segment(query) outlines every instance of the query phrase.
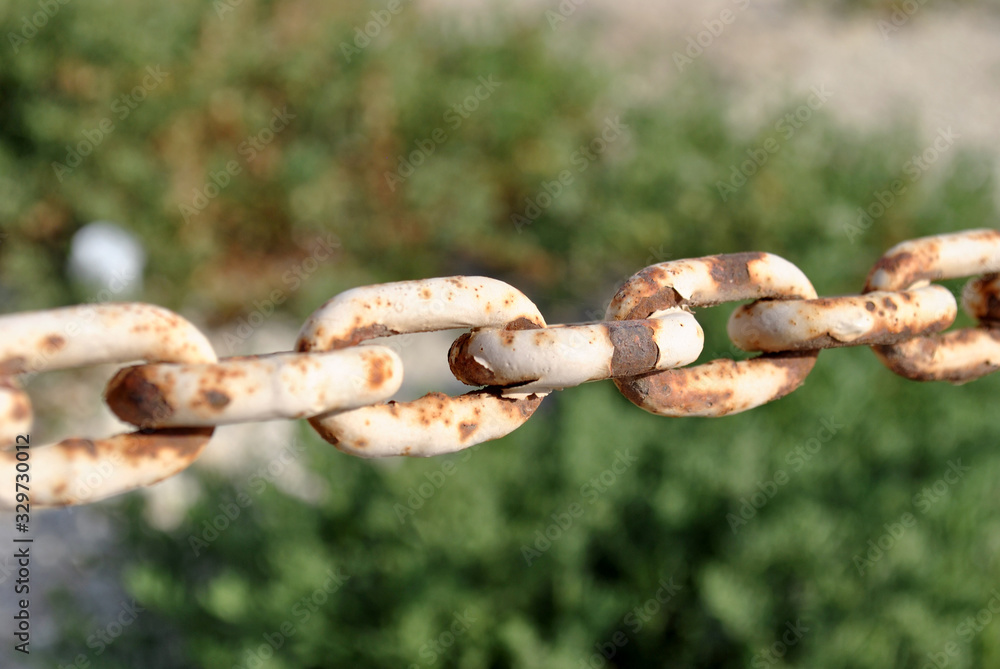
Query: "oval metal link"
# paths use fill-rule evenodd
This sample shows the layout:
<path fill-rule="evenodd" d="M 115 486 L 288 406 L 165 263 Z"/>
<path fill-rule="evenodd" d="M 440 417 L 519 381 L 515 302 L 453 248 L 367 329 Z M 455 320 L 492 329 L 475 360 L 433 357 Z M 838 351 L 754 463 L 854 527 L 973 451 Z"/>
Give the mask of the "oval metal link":
<path fill-rule="evenodd" d="M 331 411 L 355 408 L 386 400 L 400 388 L 403 373 L 402 362 L 394 351 L 384 346 L 364 346 L 323 353 L 283 353 L 225 358 L 214 364 L 145 364 L 122 369 L 109 383 L 105 395 L 107 404 L 120 419 L 143 428 L 185 426 L 208 426 L 279 419 L 294 419 L 310 417 Z"/>
<path fill-rule="evenodd" d="M 490 278 L 458 276 L 375 285 L 349 290 L 331 299 L 309 317 L 298 337 L 296 351 L 307 352 L 342 349 L 379 336 L 465 327 L 502 327 L 508 329 L 544 328 L 544 320 L 532 301 L 510 285 Z M 389 402 L 311 418 L 310 423 L 322 437 L 341 450 L 364 458 L 396 455 L 427 456 L 454 452 L 507 434 L 528 420 L 543 399 L 535 394 L 521 399 L 502 398 L 495 390 L 479 390 L 454 398 L 435 392 L 408 403 Z"/>
<path fill-rule="evenodd" d="M 0 316 L 0 373 L 13 375 L 140 359 L 151 361 L 214 362 L 217 358 L 208 340 L 188 321 L 165 309 L 148 304 L 120 303 L 66 308 Z M 198 456 L 210 440 L 213 429 L 176 429 L 122 434 L 99 440 L 72 438 L 47 446 L 31 445 L 31 504 L 36 507 L 63 506 L 97 501 L 142 486 L 150 485 L 186 469 Z M 0 509 L 14 508 L 14 486 L 0 488 Z M 12 472 L 16 461 L 14 451 L 0 451 L 0 467 Z"/>
<path fill-rule="evenodd" d="M 917 336 L 935 333 L 951 326 L 957 313 L 957 305 L 951 292 L 940 286 L 926 286 L 912 291 L 879 291 L 866 294 L 804 300 L 759 301 L 737 308 L 730 317 L 727 328 L 730 339 L 743 350 L 770 352 L 835 348 L 839 347 L 896 343 Z"/>
<path fill-rule="evenodd" d="M 864 289 L 865 293 L 881 290 L 900 290 L 912 288 L 925 282 L 1000 272 L 1000 232 L 988 228 L 926 237 L 900 243 L 887 251 L 871 270 Z M 1000 331 L 984 326 L 967 328 L 934 336 L 919 337 L 897 344 L 873 346 L 873 350 L 882 362 L 894 372 L 910 379 L 921 381 L 940 380 L 963 383 L 1000 369 Z"/>
<path fill-rule="evenodd" d="M 7 376 L 0 376 L 0 444 L 13 444 L 17 436 L 28 433 L 32 423 L 32 409 L 29 397 L 21 388 L 16 378 Z"/>
<path fill-rule="evenodd" d="M 647 320 L 609 321 L 589 324 L 555 325 L 538 330 L 522 331 L 479 329 L 457 338 L 449 353 L 449 362 L 454 376 L 468 385 L 504 386 L 502 393 L 506 396 L 529 393 L 545 393 L 594 381 L 639 374 L 681 366 L 695 361 L 702 352 L 704 333 L 691 313 L 678 309 Z"/>
<path fill-rule="evenodd" d="M 780 299 L 815 299 L 817 294 L 806 276 L 788 260 L 769 253 L 750 252 L 668 262 L 647 267 L 628 280 L 616 294 L 607 311 L 607 319 L 622 320 L 644 318 L 659 310 L 677 307 L 710 306 L 732 301 L 767 298 Z M 620 391 L 633 403 L 651 413 L 668 416 L 720 416 L 744 411 L 786 395 L 799 386 L 815 364 L 818 351 L 767 354 L 745 361 L 721 359 L 689 368 L 667 370 L 647 375 L 614 380 Z"/>
<path fill-rule="evenodd" d="M 962 298 L 963 309 L 971 316 L 984 323 L 994 327 L 1000 323 L 1000 274 L 988 274 L 971 280 L 963 287 Z"/>

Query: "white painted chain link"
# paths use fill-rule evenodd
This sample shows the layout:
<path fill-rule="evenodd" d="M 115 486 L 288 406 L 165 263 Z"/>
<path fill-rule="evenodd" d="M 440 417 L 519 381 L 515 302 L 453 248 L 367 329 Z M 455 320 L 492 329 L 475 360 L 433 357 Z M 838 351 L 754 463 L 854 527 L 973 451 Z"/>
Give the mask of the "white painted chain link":
<path fill-rule="evenodd" d="M 502 437 L 528 420 L 549 392 L 611 378 L 627 398 L 650 413 L 669 416 L 721 416 L 753 408 L 791 393 L 805 380 L 822 348 L 869 345 L 890 369 L 908 378 L 963 383 L 1000 369 L 1000 232 L 974 230 L 907 241 L 892 248 L 875 264 L 860 295 L 820 298 L 806 276 L 789 261 L 769 253 L 742 253 L 658 263 L 628 279 L 611 302 L 604 322 L 548 326 L 534 304 L 518 290 L 492 278 L 464 276 L 392 283 L 353 289 L 334 297 L 309 317 L 298 337 L 295 352 L 218 359 L 205 337 L 188 321 L 164 309 L 143 303 L 84 306 L 0 316 L 0 443 L 11 444 L 32 425 L 31 402 L 18 381 L 20 375 L 105 363 L 146 362 L 120 370 L 109 383 L 104 397 L 117 417 L 142 429 L 101 440 L 72 439 L 32 449 L 32 503 L 38 507 L 88 503 L 159 481 L 187 468 L 208 444 L 216 425 L 265 420 L 307 418 L 319 434 L 342 451 L 363 457 L 440 455 Z M 453 374 L 465 384 L 484 387 L 455 398 L 435 392 L 405 404 L 389 400 L 403 382 L 403 363 L 389 347 L 361 343 L 381 336 L 455 328 L 472 328 L 455 341 L 448 355 Z M 705 337 L 690 308 L 754 299 L 732 312 L 727 333 L 737 347 L 763 355 L 739 362 L 723 359 L 681 369 L 699 358 Z M 981 325 L 943 334 L 957 316 L 957 302 L 949 291 L 929 281 L 973 275 L 963 291 L 962 305 Z M 0 450 L 0 465 L 15 468 L 15 451 Z M 0 508 L 14 509 L 14 497 L 0 488 Z"/>

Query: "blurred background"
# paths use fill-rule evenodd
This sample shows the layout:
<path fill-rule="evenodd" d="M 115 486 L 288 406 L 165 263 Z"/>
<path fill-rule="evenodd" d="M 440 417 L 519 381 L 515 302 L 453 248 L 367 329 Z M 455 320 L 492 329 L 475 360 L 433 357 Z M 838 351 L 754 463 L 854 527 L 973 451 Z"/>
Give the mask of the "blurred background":
<path fill-rule="evenodd" d="M 770 250 L 801 266 L 822 296 L 858 292 L 872 263 L 895 242 L 923 235 L 996 225 L 1000 123 L 1000 6 L 991 1 L 664 1 L 522 0 L 506 3 L 400 0 L 353 3 L 310 0 L 185 0 L 149 7 L 110 0 L 8 0 L 0 4 L 0 299 L 4 313 L 108 300 L 142 300 L 175 309 L 208 332 L 220 355 L 289 350 L 302 319 L 337 292 L 368 283 L 478 273 L 507 281 L 534 299 L 550 324 L 599 319 L 619 283 L 649 263 L 726 252 Z M 661 419 L 634 408 L 606 381 L 553 394 L 525 426 L 501 440 L 443 458 L 367 461 L 340 454 L 299 421 L 222 428 L 194 468 L 161 484 L 90 506 L 36 515 L 32 652 L 25 658 L 4 647 L 3 667 L 390 667 L 598 669 L 602 667 L 1000 667 L 1000 466 L 994 410 L 998 375 L 962 386 L 914 383 L 892 375 L 865 349 L 825 351 L 801 390 L 763 408 L 721 419 Z M 98 400 L 110 369 L 42 374 L 28 384 L 37 412 L 33 441 L 121 430 Z M 461 389 L 446 371 L 447 336 L 405 339 L 406 396 Z M 703 359 L 746 356 L 726 341 L 724 308 L 697 311 L 707 336 Z M 10 620 L 11 557 L 0 559 L 4 620 Z M 886 207 L 880 194 L 897 179 L 906 186 Z"/>

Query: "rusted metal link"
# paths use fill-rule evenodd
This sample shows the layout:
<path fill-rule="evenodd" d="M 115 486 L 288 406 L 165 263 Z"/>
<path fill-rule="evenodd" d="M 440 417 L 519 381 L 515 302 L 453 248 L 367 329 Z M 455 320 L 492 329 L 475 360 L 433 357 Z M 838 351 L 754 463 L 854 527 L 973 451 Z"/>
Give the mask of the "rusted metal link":
<path fill-rule="evenodd" d="M 464 327 L 498 327 L 515 330 L 545 327 L 544 319 L 530 300 L 508 284 L 489 278 L 460 276 L 392 283 L 353 289 L 336 296 L 311 315 L 300 333 L 296 346 L 298 352 L 310 352 L 345 348 L 378 336 Z M 400 403 L 390 402 L 311 418 L 310 422 L 320 435 L 341 450 L 362 457 L 379 457 L 395 455 L 428 456 L 452 452 L 507 434 L 525 422 L 539 405 L 541 397 L 533 395 L 520 399 L 499 398 L 495 392 L 483 389 L 456 398 L 433 392 L 413 402 Z"/>
<path fill-rule="evenodd" d="M 962 294 L 962 304 L 965 311 L 986 326 L 995 327 L 1000 324 L 1000 274 L 987 274 L 983 276 L 972 279 L 964 286 Z"/>
<path fill-rule="evenodd" d="M 749 252 L 662 263 L 645 268 L 627 281 L 614 297 L 607 311 L 607 319 L 621 320 L 645 318 L 656 311 L 668 308 L 706 306 L 747 299 L 814 299 L 818 296 L 807 277 L 794 265 L 781 257 L 767 253 Z M 616 379 L 615 383 L 623 394 L 636 405 L 655 414 L 669 416 L 720 416 L 743 411 L 784 396 L 799 386 L 814 366 L 818 350 L 764 355 L 746 361 L 719 360 L 689 368 L 668 370 L 642 376 Z"/>
<path fill-rule="evenodd" d="M 761 301 L 737 308 L 730 317 L 727 329 L 730 339 L 743 350 L 770 352 L 835 348 L 839 347 L 896 343 L 917 336 L 939 332 L 954 323 L 958 307 L 951 292 L 940 286 L 926 286 L 912 291 L 879 291 L 862 295 L 802 300 Z"/>
<path fill-rule="evenodd" d="M 520 394 L 543 393 L 574 386 L 591 381 L 642 374 L 689 364 L 697 359 L 703 347 L 704 334 L 693 315 L 679 308 L 650 319 L 550 326 L 538 330 L 522 331 L 479 329 L 458 338 L 449 351 L 449 363 L 455 377 L 469 385 L 503 386 L 502 394 L 509 397 Z"/>
<path fill-rule="evenodd" d="M 213 362 L 217 359 L 207 339 L 187 321 L 172 312 L 152 305 L 130 303 L 94 305 L 0 316 L 0 369 L 7 377 L 19 374 L 141 359 L 150 361 Z M 212 429 L 185 429 L 123 434 L 104 440 L 68 439 L 49 446 L 31 445 L 31 504 L 36 507 L 59 506 L 92 502 L 141 486 L 151 485 L 184 469 L 196 459 L 211 437 Z M 14 509 L 14 487 L 0 487 L 0 509 Z M 0 451 L 0 469 L 12 472 L 16 461 L 13 451 Z M 5 393 L 19 392 L 7 378 L 0 385 Z M 9 424 L 2 429 L 5 436 L 12 431 Z"/>
<path fill-rule="evenodd" d="M 14 444 L 16 436 L 27 434 L 32 424 L 32 409 L 29 397 L 20 387 L 15 377 L 9 377 L 0 376 L 0 451 L 8 444 Z"/>
<path fill-rule="evenodd" d="M 394 351 L 384 346 L 364 346 L 323 353 L 287 353 L 227 358 L 213 364 L 144 364 L 123 369 L 109 382 L 105 396 L 108 405 L 120 419 L 143 428 L 210 426 L 245 422 L 312 417 L 329 411 L 355 408 L 387 399 L 397 391 L 402 381 L 402 362 Z"/>
<path fill-rule="evenodd" d="M 988 228 L 943 235 L 931 236 L 904 242 L 893 247 L 875 264 L 868 277 L 864 292 L 907 289 L 935 280 L 1000 273 L 1000 232 Z M 967 308 L 983 320 L 979 328 L 967 328 L 941 335 L 917 337 L 898 344 L 873 346 L 873 350 L 882 362 L 897 374 L 918 381 L 940 380 L 955 383 L 963 383 L 1000 369 L 1000 333 L 990 329 L 989 294 L 978 300 L 968 297 L 963 300 Z M 988 289 L 990 278 L 984 276 L 985 282 L 978 284 L 974 281 L 964 294 L 975 293 L 978 285 Z"/>

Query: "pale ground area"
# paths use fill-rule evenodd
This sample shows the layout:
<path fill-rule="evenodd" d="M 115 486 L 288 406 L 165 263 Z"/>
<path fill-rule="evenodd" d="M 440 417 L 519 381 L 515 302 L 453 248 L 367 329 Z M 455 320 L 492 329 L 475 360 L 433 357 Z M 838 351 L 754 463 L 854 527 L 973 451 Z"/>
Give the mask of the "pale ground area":
<path fill-rule="evenodd" d="M 787 0 L 619 0 L 603 3 L 590 0 L 565 0 L 562 5 L 576 8 L 552 29 L 559 36 L 569 38 L 589 20 L 597 20 L 601 27 L 595 48 L 600 57 L 627 64 L 630 74 L 622 77 L 622 91 L 637 98 L 665 89 L 691 72 L 691 65 L 679 72 L 672 55 L 687 49 L 687 38 L 706 30 L 704 23 L 718 20 L 723 10 L 731 10 L 733 18 L 704 48 L 694 59 L 694 66 L 708 65 L 725 76 L 734 124 L 752 127 L 774 121 L 787 111 L 788 102 L 806 98 L 812 86 L 825 85 L 833 94 L 827 105 L 834 117 L 849 127 L 862 130 L 890 124 L 904 115 L 913 115 L 930 140 L 940 127 L 951 125 L 967 146 L 987 147 L 1000 155 L 1000 123 L 995 122 L 1000 100 L 1000 9 L 941 10 L 925 2 L 895 30 L 889 13 L 879 17 L 866 13 L 843 18 Z M 464 0 L 430 0 L 424 5 L 460 11 L 473 29 L 488 30 L 484 25 L 489 3 Z M 513 0 L 504 4 L 548 24 L 544 11 L 559 12 L 558 0 Z M 892 32 L 879 30 L 879 19 L 886 21 Z"/>

